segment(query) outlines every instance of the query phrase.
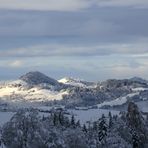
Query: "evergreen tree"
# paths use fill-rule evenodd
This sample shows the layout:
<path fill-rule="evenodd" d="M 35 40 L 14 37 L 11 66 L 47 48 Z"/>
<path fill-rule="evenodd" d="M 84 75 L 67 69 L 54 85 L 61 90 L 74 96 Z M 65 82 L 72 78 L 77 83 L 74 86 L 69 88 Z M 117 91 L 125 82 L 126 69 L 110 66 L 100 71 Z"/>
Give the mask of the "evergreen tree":
<path fill-rule="evenodd" d="M 45 121 L 46 119 L 44 115 L 42 117 L 42 121 Z"/>
<path fill-rule="evenodd" d="M 76 123 L 76 127 L 81 127 L 80 122 L 80 121 L 79 119 Z"/>
<path fill-rule="evenodd" d="M 55 127 L 58 123 L 58 118 L 56 113 L 54 113 L 53 116 L 53 124 Z"/>
<path fill-rule="evenodd" d="M 148 113 L 146 116 L 146 124 L 148 128 Z"/>
<path fill-rule="evenodd" d="M 59 121 L 60 125 L 62 125 L 63 127 L 64 123 L 64 116 L 62 110 L 60 113 L 59 111 L 59 115 L 58 118 L 59 116 Z"/>
<path fill-rule="evenodd" d="M 141 130 L 141 129 L 143 125 L 143 118 L 139 110 L 137 105 L 135 103 L 131 102 L 130 102 L 128 106 L 127 119 L 129 126 L 133 129 Z"/>
<path fill-rule="evenodd" d="M 113 125 L 113 120 L 111 112 L 109 112 L 109 127 L 110 129 Z"/>
<path fill-rule="evenodd" d="M 140 142 L 138 134 L 134 131 L 132 134 L 132 138 L 133 148 L 139 148 Z"/>
<path fill-rule="evenodd" d="M 96 121 L 94 122 L 93 123 L 93 130 L 96 131 L 98 130 L 98 125 Z"/>
<path fill-rule="evenodd" d="M 104 139 L 107 135 L 107 127 L 106 120 L 104 114 L 103 114 L 101 118 L 99 120 L 99 134 L 98 132 L 99 141 L 104 141 Z"/>
<path fill-rule="evenodd" d="M 86 133 L 87 133 L 87 129 L 85 124 L 84 123 L 82 131 Z"/>
<path fill-rule="evenodd" d="M 144 147 L 145 144 L 147 139 L 147 128 L 146 128 L 144 119 L 141 113 L 138 108 L 138 107 L 135 103 L 131 102 L 130 102 L 128 106 L 127 119 L 127 124 L 129 127 L 130 128 L 137 133 L 138 138 L 139 136 L 140 147 Z M 136 139 L 135 133 L 134 135 L 134 139 Z"/>
<path fill-rule="evenodd" d="M 75 119 L 74 115 L 72 115 L 71 120 L 71 126 L 74 127 L 75 127 L 76 123 L 75 124 Z"/>

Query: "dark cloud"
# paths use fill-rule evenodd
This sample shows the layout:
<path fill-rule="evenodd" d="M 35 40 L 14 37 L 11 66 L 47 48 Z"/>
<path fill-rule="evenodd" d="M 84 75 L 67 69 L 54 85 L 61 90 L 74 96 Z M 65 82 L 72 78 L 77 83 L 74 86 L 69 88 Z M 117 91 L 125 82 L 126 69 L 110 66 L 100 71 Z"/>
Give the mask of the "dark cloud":
<path fill-rule="evenodd" d="M 8 52 L 14 56 L 16 51 L 16 55 L 20 55 L 19 54 L 18 50 L 26 50 L 25 52 L 29 51 L 33 47 L 42 48 L 42 53 L 48 49 L 49 53 L 51 50 L 51 55 L 55 54 L 57 49 L 58 53 L 63 55 L 65 48 L 69 47 L 68 54 L 75 52 L 76 48 L 81 48 L 80 52 L 76 50 L 76 54 L 88 55 L 99 54 L 107 54 L 111 52 L 120 53 L 120 51 L 124 53 L 119 46 L 123 44 L 132 45 L 132 50 L 140 50 L 138 49 L 133 49 L 134 45 L 141 41 L 143 44 L 147 43 L 148 34 L 147 27 L 148 23 L 147 18 L 148 9 L 134 9 L 125 7 L 119 8 L 108 8 L 91 8 L 84 11 L 72 12 L 58 12 L 48 11 L 44 12 L 38 11 L 2 10 L 0 12 L 0 48 L 2 56 L 7 53 L 6 49 L 13 50 Z M 36 52 L 34 48 L 34 53 L 29 52 L 24 54 L 32 56 Z M 57 44 L 58 46 L 51 49 L 51 44 Z M 112 49 L 112 45 L 118 45 L 115 50 Z M 144 49 L 139 49 L 142 51 L 147 49 L 145 45 Z M 131 49 L 124 49 L 128 51 L 131 51 Z M 88 46 L 90 52 L 88 52 L 87 48 Z M 44 50 L 44 45 L 47 46 Z M 105 46 L 101 49 L 102 45 Z M 62 49 L 59 49 L 61 45 Z"/>
<path fill-rule="evenodd" d="M 3 78 L 5 73 L 13 71 L 13 77 L 18 73 L 22 73 L 31 70 L 40 70 L 46 73 L 57 74 L 56 77 L 66 75 L 78 76 L 90 79 L 92 78 L 97 79 L 97 78 L 104 79 L 108 77 L 127 77 L 136 74 L 141 75 L 145 77 L 147 72 L 147 60 L 146 60 L 148 52 L 148 29 L 147 31 L 148 21 L 147 16 L 148 12 L 147 8 L 148 4 L 146 0 L 141 1 L 125 0 L 113 0 L 109 1 L 99 0 L 77 0 L 73 3 L 72 0 L 61 0 L 69 2 L 56 4 L 53 0 L 47 0 L 48 4 L 52 2 L 51 7 L 47 8 L 45 4 L 40 6 L 33 4 L 34 0 L 31 0 L 29 8 L 27 8 L 28 4 L 28 0 L 22 4 L 16 0 L 12 2 L 6 3 L 10 5 L 4 5 L 4 1 L 0 1 L 1 4 L 0 9 L 0 59 L 1 74 Z M 51 69 L 47 72 L 48 66 Z M 23 5 L 25 6 L 23 10 Z"/>
<path fill-rule="evenodd" d="M 147 36 L 148 34 L 146 27 L 148 24 L 147 17 L 148 9 L 144 9 L 114 8 L 96 8 L 94 9 L 88 9 L 84 11 L 79 12 L 51 12 L 29 11 L 18 11 L 20 10 L 14 11 L 0 11 L 0 34 L 3 38 L 3 36 L 16 36 L 23 37 L 25 36 L 30 37 L 42 37 L 40 36 L 57 37 L 74 36 L 79 37 L 90 38 L 106 41 L 122 39 L 126 40 L 127 39 L 134 35 L 139 36 Z"/>

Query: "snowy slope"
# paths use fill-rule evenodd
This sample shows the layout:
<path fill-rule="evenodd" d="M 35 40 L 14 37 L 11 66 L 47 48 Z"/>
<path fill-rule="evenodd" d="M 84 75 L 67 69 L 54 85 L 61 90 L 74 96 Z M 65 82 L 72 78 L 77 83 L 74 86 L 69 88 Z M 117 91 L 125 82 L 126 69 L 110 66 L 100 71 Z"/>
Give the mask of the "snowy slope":
<path fill-rule="evenodd" d="M 56 91 L 48 89 L 42 89 L 38 87 L 36 87 L 28 88 L 27 84 L 21 80 L 17 80 L 9 83 L 5 85 L 1 85 L 0 88 L 0 96 L 1 100 L 10 101 L 19 101 L 21 102 L 23 100 L 31 102 L 35 101 L 36 102 L 46 101 L 57 100 L 61 100 L 63 95 L 68 94 L 66 91 Z"/>
<path fill-rule="evenodd" d="M 85 85 L 78 80 L 71 78 L 66 77 L 64 78 L 63 78 L 57 81 L 64 84 L 66 84 L 74 86 L 85 87 Z"/>
<path fill-rule="evenodd" d="M 108 101 L 106 101 L 102 103 L 97 105 L 98 107 L 99 108 L 100 108 L 104 106 L 111 106 L 111 107 L 125 104 L 128 100 L 130 98 L 134 96 L 139 94 L 139 92 L 135 92 L 130 94 L 129 94 L 123 97 L 120 97 L 114 100 L 110 101 L 106 102 Z"/>
<path fill-rule="evenodd" d="M 148 90 L 148 88 L 138 87 L 136 88 L 132 88 L 132 91 L 138 92 L 141 91 Z"/>
<path fill-rule="evenodd" d="M 66 84 L 69 85 L 79 87 L 90 88 L 94 88 L 97 86 L 92 82 L 86 82 L 82 80 L 68 77 L 64 77 L 66 78 L 63 78 L 57 81 L 60 83 Z"/>

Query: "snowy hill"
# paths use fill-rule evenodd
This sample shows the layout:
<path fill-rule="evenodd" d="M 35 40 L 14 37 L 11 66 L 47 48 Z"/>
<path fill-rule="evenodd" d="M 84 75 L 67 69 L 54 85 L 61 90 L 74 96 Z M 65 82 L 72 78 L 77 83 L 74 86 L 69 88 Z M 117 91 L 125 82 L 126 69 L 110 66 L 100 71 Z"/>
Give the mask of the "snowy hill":
<path fill-rule="evenodd" d="M 85 88 L 95 87 L 96 86 L 95 83 L 91 82 L 88 82 L 78 79 L 68 77 L 64 77 L 66 78 L 63 78 L 59 80 L 58 81 L 58 82 L 69 85 L 80 87 L 87 87 Z"/>
<path fill-rule="evenodd" d="M 58 82 L 56 80 L 50 79 L 47 77 L 42 77 L 45 75 L 38 75 L 40 73 L 28 73 L 28 74 L 21 77 L 22 78 L 14 81 L 9 81 L 0 83 L 0 104 L 7 103 L 11 104 L 11 103 L 15 104 L 14 103 L 22 105 L 24 105 L 28 103 L 36 103 L 36 102 L 40 103 L 48 101 L 60 100 L 63 99 L 63 95 L 67 95 L 69 93 L 65 90 L 60 90 L 58 91 L 54 88 L 58 86 L 59 86 Z M 34 78 L 32 74 L 36 74 Z M 38 76 L 40 76 L 36 78 L 37 74 Z M 50 86 L 53 85 L 54 85 L 54 86 Z M 39 83 L 40 82 L 42 83 Z"/>
<path fill-rule="evenodd" d="M 22 80 L 27 83 L 30 84 L 34 85 L 41 84 L 46 83 L 44 84 L 49 84 L 54 86 L 59 85 L 58 81 L 51 78 L 41 73 L 36 71 L 37 72 L 30 72 L 20 77 L 20 80 Z"/>
<path fill-rule="evenodd" d="M 56 100 L 61 100 L 63 99 L 63 95 L 67 95 L 68 94 L 67 90 L 61 89 L 59 88 L 62 87 L 63 87 L 58 81 L 51 78 L 39 72 L 30 72 L 20 77 L 20 79 L 13 81 L 9 81 L 0 83 L 0 104 L 6 104 L 4 103 L 12 104 L 23 105 L 31 103 L 41 103 L 48 102 Z"/>
<path fill-rule="evenodd" d="M 63 105 L 71 108 L 78 107 L 98 106 L 100 108 L 107 106 L 113 107 L 116 106 L 120 106 L 124 105 L 129 101 L 139 102 L 148 100 L 148 86 L 147 81 L 140 78 L 128 79 L 119 80 L 113 79 L 98 83 L 89 82 L 77 79 L 69 78 L 65 78 L 58 80 L 58 81 L 43 74 L 39 72 L 30 72 L 20 77 L 20 79 L 13 81 L 9 81 L 0 83 L 0 105 L 5 103 L 12 104 L 10 103 L 22 105 L 32 103 L 48 104 L 52 104 L 55 100 L 59 105 Z"/>
<path fill-rule="evenodd" d="M 147 83 L 148 85 L 148 81 L 139 77 L 134 77 L 129 80 L 141 83 Z"/>

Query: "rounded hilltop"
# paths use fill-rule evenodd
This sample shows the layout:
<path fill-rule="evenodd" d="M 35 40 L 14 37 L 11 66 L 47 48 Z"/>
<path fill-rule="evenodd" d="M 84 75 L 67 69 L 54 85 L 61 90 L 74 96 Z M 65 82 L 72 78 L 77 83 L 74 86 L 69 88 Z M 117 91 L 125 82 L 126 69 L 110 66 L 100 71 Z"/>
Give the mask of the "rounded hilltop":
<path fill-rule="evenodd" d="M 59 84 L 57 80 L 53 79 L 38 71 L 31 71 L 33 72 L 29 72 L 24 75 L 21 76 L 20 79 L 28 83 L 33 85 L 37 85 L 42 83 L 46 83 L 54 86 Z"/>

